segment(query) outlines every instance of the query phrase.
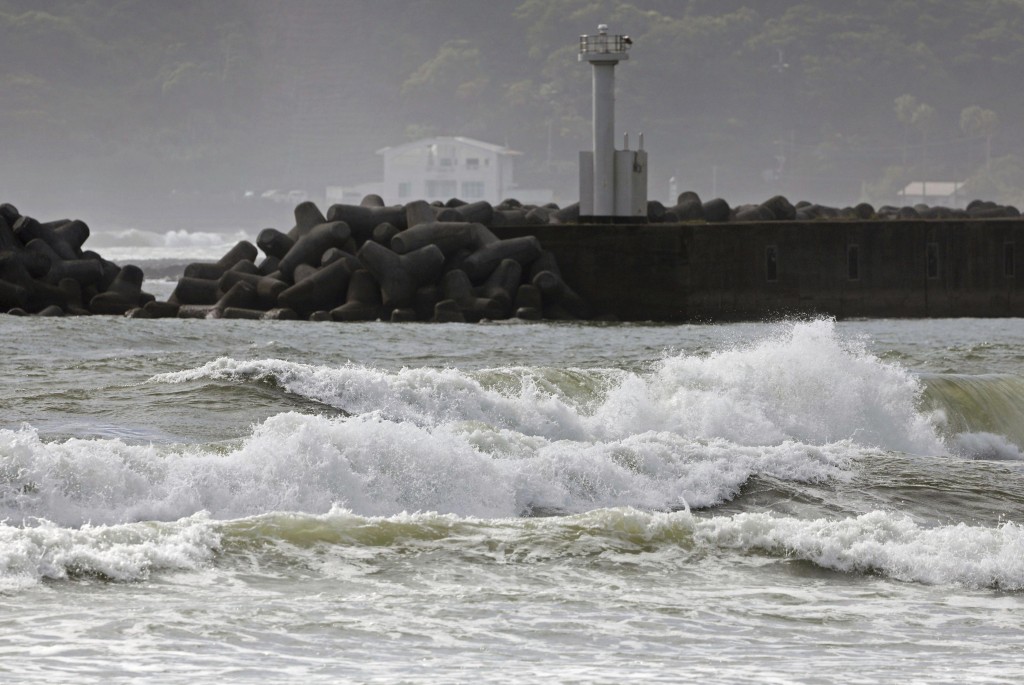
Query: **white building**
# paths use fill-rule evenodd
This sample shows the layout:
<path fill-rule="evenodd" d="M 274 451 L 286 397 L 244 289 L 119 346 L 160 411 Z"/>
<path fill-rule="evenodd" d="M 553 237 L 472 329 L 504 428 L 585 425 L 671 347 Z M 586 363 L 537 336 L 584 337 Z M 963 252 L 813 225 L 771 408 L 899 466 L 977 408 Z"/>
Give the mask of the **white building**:
<path fill-rule="evenodd" d="M 934 181 L 915 181 L 910 183 L 903 189 L 897 193 L 898 201 L 902 204 L 906 205 L 925 204 L 931 206 L 942 206 L 950 208 L 962 208 L 966 206 L 966 182 Z"/>
<path fill-rule="evenodd" d="M 552 191 L 521 189 L 515 184 L 513 159 L 521 154 L 508 148 L 465 137 L 454 136 L 429 138 L 377 150 L 383 159 L 383 181 L 350 187 L 328 186 L 325 197 L 328 203 L 357 203 L 364 195 L 378 193 L 388 204 L 403 204 L 412 200 L 441 201 L 458 198 L 468 202 L 483 200 L 493 203 L 513 197 L 526 204 L 551 202 Z"/>

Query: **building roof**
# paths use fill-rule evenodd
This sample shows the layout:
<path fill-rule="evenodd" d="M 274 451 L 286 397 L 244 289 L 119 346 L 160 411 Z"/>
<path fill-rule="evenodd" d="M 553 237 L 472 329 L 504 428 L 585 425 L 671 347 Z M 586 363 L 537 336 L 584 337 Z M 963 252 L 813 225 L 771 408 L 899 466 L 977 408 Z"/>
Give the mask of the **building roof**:
<path fill-rule="evenodd" d="M 518 155 L 523 154 L 507 147 L 485 142 L 462 136 L 438 136 L 430 138 L 426 138 L 395 146 L 389 146 L 377 150 L 376 154 L 382 155 L 386 153 L 403 151 L 408 149 L 446 143 L 456 143 L 481 149 L 501 155 Z"/>

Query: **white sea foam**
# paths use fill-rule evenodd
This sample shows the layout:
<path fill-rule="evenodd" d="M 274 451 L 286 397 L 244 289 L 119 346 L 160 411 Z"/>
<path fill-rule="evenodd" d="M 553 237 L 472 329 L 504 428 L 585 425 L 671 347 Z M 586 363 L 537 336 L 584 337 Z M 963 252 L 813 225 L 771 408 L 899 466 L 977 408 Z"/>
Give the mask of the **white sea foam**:
<path fill-rule="evenodd" d="M 0 516 L 16 521 L 29 517 L 44 518 L 68 525 L 146 520 L 171 520 L 204 510 L 219 518 L 234 518 L 272 511 L 324 512 L 339 503 L 361 514 L 385 515 L 401 511 L 435 511 L 486 517 L 516 516 L 534 510 L 582 511 L 594 508 L 625 505 L 659 509 L 711 505 L 733 497 L 752 474 L 763 474 L 785 479 L 816 480 L 842 476 L 852 447 L 843 443 L 817 447 L 788 442 L 777 446 L 743 447 L 720 440 L 697 442 L 669 433 L 646 433 L 610 441 L 551 440 L 478 425 L 455 424 L 432 427 L 385 420 L 372 414 L 349 418 L 331 418 L 285 413 L 265 421 L 240 445 L 228 449 L 192 448 L 180 450 L 126 444 L 118 440 L 71 440 L 60 443 L 42 442 L 34 430 L 0 431 Z"/>
<path fill-rule="evenodd" d="M 686 559 L 692 556 L 740 554 L 799 560 L 836 572 L 876 574 L 899 581 L 1016 591 L 1024 589 L 1024 528 L 1012 522 L 989 528 L 962 524 L 927 528 L 900 514 L 877 511 L 854 517 L 807 520 L 764 513 L 743 513 L 730 516 L 697 517 L 688 511 L 655 512 L 626 507 L 596 509 L 572 516 L 537 519 L 485 519 L 427 512 L 364 517 L 344 508 L 333 507 L 324 514 L 310 515 L 276 512 L 219 523 L 202 513 L 176 521 L 65 528 L 43 520 L 27 526 L 0 525 L 0 593 L 16 592 L 46 579 L 93 576 L 120 582 L 144 580 L 154 572 L 194 570 L 209 566 L 216 554 L 236 548 L 245 549 L 247 557 L 266 544 L 286 543 L 281 551 L 300 562 L 304 553 L 297 548 L 321 543 L 360 546 L 402 549 L 413 543 L 463 549 L 474 558 L 494 556 L 480 541 L 499 542 L 501 564 L 601 554 L 614 550 L 656 550 Z M 354 551 L 359 559 L 371 558 L 364 552 Z"/>
<path fill-rule="evenodd" d="M 937 454 L 946 452 L 930 416 L 917 410 L 921 388 L 911 375 L 868 354 L 857 341 L 841 341 L 830 321 L 795 324 L 758 343 L 704 356 L 672 355 L 641 373 L 612 369 L 561 371 L 527 368 L 495 369 L 473 373 L 450 369 L 406 369 L 394 372 L 357 365 L 328 367 L 274 360 L 241 361 L 223 358 L 194 369 L 154 377 L 154 382 L 176 383 L 226 379 L 244 383 L 272 380 L 287 391 L 347 411 L 348 417 L 330 417 L 283 413 L 256 425 L 248 438 L 228 445 L 186 447 L 129 445 L 117 440 L 42 441 L 32 428 L 0 432 L 0 515 L 16 520 L 32 516 L 69 524 L 175 519 L 208 510 L 214 518 L 234 518 L 274 511 L 325 512 L 338 503 L 361 515 L 388 515 L 403 511 L 429 511 L 488 517 L 516 516 L 533 511 L 575 512 L 619 506 L 659 509 L 712 506 L 733 498 L 753 475 L 803 483 L 848 478 L 852 458 L 882 450 Z"/>
<path fill-rule="evenodd" d="M 172 523 L 126 524 L 112 526 L 65 528 L 44 520 L 33 526 L 15 526 L 0 522 L 0 593 L 10 592 L 34 585 L 43 579 L 61 580 L 73 576 L 96 576 L 115 581 L 136 581 L 146 579 L 151 572 L 161 570 L 191 570 L 207 564 L 220 544 L 220 534 L 205 516 L 197 515 Z"/>
<path fill-rule="evenodd" d="M 1024 453 L 1021 448 L 1003 436 L 987 432 L 967 432 L 956 435 L 953 440 L 953 450 L 958 454 L 967 458 L 989 460 L 1024 460 Z"/>
<path fill-rule="evenodd" d="M 843 572 L 878 573 L 894 579 L 932 584 L 954 584 L 972 587 L 996 587 L 1009 590 L 1024 590 L 1024 528 L 1014 523 L 1006 523 L 994 528 L 959 525 L 924 528 L 903 515 L 877 511 L 853 518 L 806 520 L 778 517 L 762 513 L 745 513 L 730 517 L 717 517 L 696 523 L 695 536 L 699 542 L 716 548 L 776 554 L 812 562 L 821 567 Z"/>
<path fill-rule="evenodd" d="M 529 369 L 505 369 L 512 391 L 485 387 L 472 375 L 457 370 L 407 369 L 394 373 L 353 365 L 329 368 L 276 360 L 240 361 L 222 358 L 196 369 L 156 376 L 158 382 L 181 382 L 200 379 L 274 379 L 286 390 L 355 414 L 377 412 L 391 420 L 433 425 L 457 421 L 476 421 L 550 439 L 587 440 L 620 440 L 648 432 L 667 432 L 693 440 L 723 439 L 744 446 L 779 445 L 789 441 L 820 445 L 849 440 L 861 446 L 926 454 L 946 453 L 932 416 L 917 410 L 922 388 L 917 378 L 898 366 L 886 364 L 866 352 L 861 342 L 841 340 L 830 320 L 793 324 L 766 341 L 705 356 L 681 355 L 666 358 L 645 374 L 610 369 L 579 371 L 596 379 L 593 386 L 606 388 L 601 395 L 574 402 Z"/>

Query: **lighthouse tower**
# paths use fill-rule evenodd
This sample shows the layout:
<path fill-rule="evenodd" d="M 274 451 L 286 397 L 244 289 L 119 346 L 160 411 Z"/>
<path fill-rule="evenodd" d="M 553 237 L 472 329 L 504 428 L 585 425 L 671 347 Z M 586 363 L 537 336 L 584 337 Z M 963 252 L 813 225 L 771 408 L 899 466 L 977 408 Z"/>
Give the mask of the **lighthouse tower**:
<path fill-rule="evenodd" d="M 643 134 L 639 135 L 639 148 L 634 151 L 629 150 L 627 134 L 623 151 L 614 148 L 615 126 L 615 67 L 618 62 L 629 59 L 628 51 L 633 41 L 626 35 L 609 35 L 607 24 L 598 26 L 598 35 L 580 35 L 578 60 L 591 63 L 593 75 L 592 116 L 592 150 L 580 152 L 580 210 L 581 220 L 637 222 L 647 217 L 647 155 L 643 148 Z"/>

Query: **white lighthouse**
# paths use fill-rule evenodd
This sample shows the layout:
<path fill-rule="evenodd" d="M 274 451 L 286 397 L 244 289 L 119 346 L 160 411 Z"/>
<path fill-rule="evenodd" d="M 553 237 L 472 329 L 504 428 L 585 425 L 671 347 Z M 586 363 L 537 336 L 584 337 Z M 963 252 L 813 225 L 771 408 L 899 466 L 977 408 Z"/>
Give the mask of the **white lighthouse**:
<path fill-rule="evenodd" d="M 643 149 L 643 135 L 640 133 L 638 150 L 628 150 L 628 134 L 622 151 L 614 148 L 615 126 L 615 67 L 618 62 L 629 59 L 628 51 L 633 42 L 626 35 L 609 35 L 607 26 L 603 24 L 598 27 L 598 35 L 580 35 L 578 60 L 591 63 L 593 75 L 592 112 L 592 150 L 580 152 L 580 214 L 582 219 L 637 221 L 647 216 L 647 155 Z"/>

